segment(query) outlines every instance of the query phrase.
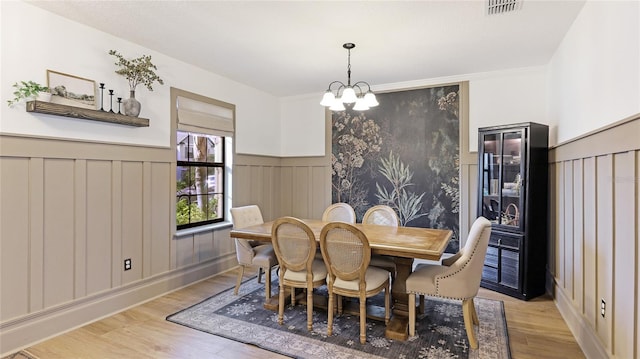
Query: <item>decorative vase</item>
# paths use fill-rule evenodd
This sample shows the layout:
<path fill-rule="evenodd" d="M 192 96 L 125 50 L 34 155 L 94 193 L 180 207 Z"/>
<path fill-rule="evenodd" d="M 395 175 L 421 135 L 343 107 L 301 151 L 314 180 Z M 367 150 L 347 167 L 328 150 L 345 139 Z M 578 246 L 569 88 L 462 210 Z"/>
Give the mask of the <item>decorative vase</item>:
<path fill-rule="evenodd" d="M 131 90 L 130 93 L 130 98 L 127 99 L 123 101 L 124 107 L 124 114 L 128 116 L 131 116 L 136 117 L 140 114 L 141 106 L 140 102 L 135 99 L 135 90 Z"/>

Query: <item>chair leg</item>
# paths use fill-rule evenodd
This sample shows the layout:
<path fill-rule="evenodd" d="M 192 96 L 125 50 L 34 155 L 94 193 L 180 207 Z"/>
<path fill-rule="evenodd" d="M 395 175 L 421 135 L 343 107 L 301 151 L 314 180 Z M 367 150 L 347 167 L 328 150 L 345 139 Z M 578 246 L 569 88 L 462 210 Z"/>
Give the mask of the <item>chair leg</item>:
<path fill-rule="evenodd" d="M 263 270 L 260 266 L 257 279 L 258 283 L 261 283 L 261 279 L 263 271 Z"/>
<path fill-rule="evenodd" d="M 479 325 L 479 319 L 476 310 L 474 302 L 474 298 L 472 298 L 470 299 L 471 303 L 472 314 L 473 324 L 480 326 Z"/>
<path fill-rule="evenodd" d="M 238 295 L 238 291 L 242 281 L 244 272 L 244 267 L 245 266 L 241 265 L 240 266 L 237 278 L 236 285 L 234 291 L 234 295 Z"/>
<path fill-rule="evenodd" d="M 416 313 L 416 294 L 412 293 L 408 293 L 409 325 L 409 335 L 411 336 L 415 336 Z"/>
<path fill-rule="evenodd" d="M 363 294 L 360 297 L 360 340 L 361 344 L 365 344 L 366 342 L 366 298 Z"/>
<path fill-rule="evenodd" d="M 424 314 L 425 312 L 425 297 L 424 295 L 420 295 L 419 297 L 420 301 L 419 306 L 420 304 L 419 312 L 420 314 Z"/>
<path fill-rule="evenodd" d="M 462 304 L 463 314 L 466 332 L 469 340 L 469 344 L 471 348 L 476 349 L 478 348 L 478 343 L 475 335 L 472 316 L 472 312 L 474 309 L 472 308 L 473 304 L 473 299 L 465 299 Z"/>
<path fill-rule="evenodd" d="M 295 287 L 291 287 L 290 289 L 291 293 L 291 305 L 294 306 L 296 305 L 296 289 Z"/>
<path fill-rule="evenodd" d="M 271 267 L 265 269 L 265 293 L 266 301 L 270 301 L 269 300 L 271 297 Z"/>
<path fill-rule="evenodd" d="M 388 325 L 390 320 L 390 288 L 388 284 L 385 288 L 385 325 Z"/>
<path fill-rule="evenodd" d="M 283 283 L 283 279 L 284 278 L 280 277 L 279 291 L 279 295 L 278 316 L 278 322 L 281 326 L 283 323 L 284 308 L 285 302 L 285 298 L 284 300 L 285 294 L 285 288 Z"/>
<path fill-rule="evenodd" d="M 332 293 L 332 288 L 329 288 L 328 312 L 328 314 L 327 336 L 332 336 L 333 322 L 333 318 L 334 310 L 333 312 L 335 298 L 335 294 Z"/>
<path fill-rule="evenodd" d="M 313 289 L 314 288 L 311 287 L 307 288 L 307 327 L 308 331 L 312 331 L 313 319 Z"/>
<path fill-rule="evenodd" d="M 343 299 L 341 295 L 337 295 L 337 303 L 338 301 L 337 308 L 337 313 L 340 315 L 342 315 L 343 311 Z"/>

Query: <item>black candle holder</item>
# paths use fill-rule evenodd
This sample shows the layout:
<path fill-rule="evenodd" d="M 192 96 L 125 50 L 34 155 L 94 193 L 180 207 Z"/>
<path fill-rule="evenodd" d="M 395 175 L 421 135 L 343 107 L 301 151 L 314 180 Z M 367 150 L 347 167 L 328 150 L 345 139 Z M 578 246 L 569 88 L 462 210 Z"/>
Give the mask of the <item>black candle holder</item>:
<path fill-rule="evenodd" d="M 105 88 L 105 84 L 104 83 L 100 83 L 101 97 L 101 106 L 100 110 L 103 111 L 104 111 L 103 100 L 103 93 Z"/>
<path fill-rule="evenodd" d="M 113 91 L 115 90 L 109 89 L 111 90 L 107 90 L 109 91 L 110 99 L 110 111 L 108 112 L 114 113 L 113 108 L 112 100 L 113 98 Z"/>
<path fill-rule="evenodd" d="M 121 111 L 121 106 L 122 98 L 120 97 L 117 98 L 118 108 L 118 114 L 122 114 Z"/>

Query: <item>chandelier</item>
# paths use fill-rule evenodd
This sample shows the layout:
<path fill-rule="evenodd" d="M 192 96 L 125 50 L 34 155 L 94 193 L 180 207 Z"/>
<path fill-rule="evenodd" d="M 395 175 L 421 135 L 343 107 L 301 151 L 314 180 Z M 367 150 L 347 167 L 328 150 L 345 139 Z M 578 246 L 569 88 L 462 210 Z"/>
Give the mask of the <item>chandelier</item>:
<path fill-rule="evenodd" d="M 376 99 L 375 94 L 371 91 L 370 86 L 367 82 L 361 81 L 351 84 L 351 76 L 350 53 L 351 49 L 355 48 L 355 44 L 351 43 L 345 43 L 342 47 L 348 50 L 348 64 L 347 71 L 348 79 L 346 85 L 340 81 L 334 81 L 330 83 L 320 103 L 323 106 L 328 107 L 333 111 L 345 111 L 345 104 L 353 104 L 353 110 L 362 111 L 366 110 L 379 104 Z M 331 89 L 334 85 L 334 90 Z"/>

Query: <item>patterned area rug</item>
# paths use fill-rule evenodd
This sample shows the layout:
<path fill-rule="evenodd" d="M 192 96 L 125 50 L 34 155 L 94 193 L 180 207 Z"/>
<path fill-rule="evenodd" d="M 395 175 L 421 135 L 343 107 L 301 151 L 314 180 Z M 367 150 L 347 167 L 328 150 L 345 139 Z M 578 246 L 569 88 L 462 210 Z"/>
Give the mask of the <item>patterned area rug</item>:
<path fill-rule="evenodd" d="M 460 302 L 426 298 L 424 315 L 419 316 L 416 325 L 416 335 L 405 342 L 386 339 L 384 335 L 385 328 L 384 321 L 367 320 L 367 342 L 363 346 L 359 341 L 359 316 L 345 314 L 334 317 L 333 336 L 327 337 L 327 315 L 325 310 L 315 309 L 313 316 L 313 332 L 308 332 L 306 328 L 306 305 L 286 306 L 283 326 L 277 324 L 277 313 L 263 308 L 264 286 L 253 279 L 244 282 L 237 297 L 232 288 L 167 317 L 169 321 L 195 329 L 241 342 L 255 345 L 267 350 L 296 358 L 401 358 L 465 358 L 510 359 L 510 354 L 507 330 L 502 302 L 480 298 L 475 300 L 480 326 L 476 333 L 479 344 L 479 350 L 469 349 Z M 369 298 L 368 303 L 383 302 L 384 296 Z M 317 290 L 316 295 L 326 295 L 326 286 Z M 273 279 L 272 288 L 278 288 L 277 278 Z"/>

